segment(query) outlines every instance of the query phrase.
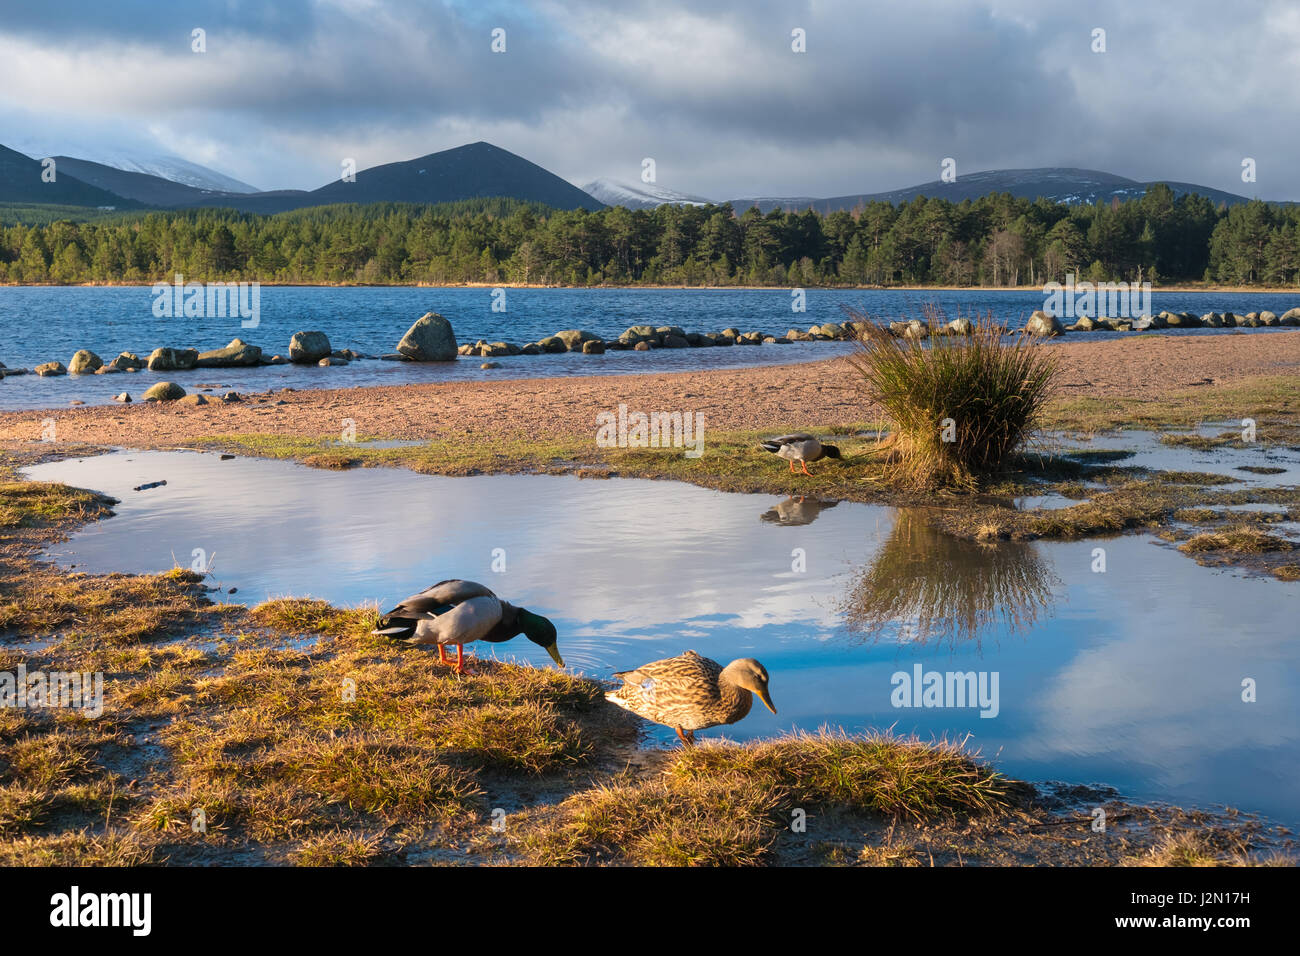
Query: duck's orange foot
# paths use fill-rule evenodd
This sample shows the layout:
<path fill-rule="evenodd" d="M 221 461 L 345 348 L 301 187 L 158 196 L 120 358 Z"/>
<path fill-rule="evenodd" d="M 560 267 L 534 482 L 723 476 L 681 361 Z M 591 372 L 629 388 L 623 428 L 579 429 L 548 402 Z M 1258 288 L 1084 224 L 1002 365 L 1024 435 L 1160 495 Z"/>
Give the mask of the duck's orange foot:
<path fill-rule="evenodd" d="M 477 673 L 472 669 L 467 667 L 465 661 L 463 645 L 457 644 L 457 658 L 453 669 L 455 673 L 459 675 L 472 674 Z"/>

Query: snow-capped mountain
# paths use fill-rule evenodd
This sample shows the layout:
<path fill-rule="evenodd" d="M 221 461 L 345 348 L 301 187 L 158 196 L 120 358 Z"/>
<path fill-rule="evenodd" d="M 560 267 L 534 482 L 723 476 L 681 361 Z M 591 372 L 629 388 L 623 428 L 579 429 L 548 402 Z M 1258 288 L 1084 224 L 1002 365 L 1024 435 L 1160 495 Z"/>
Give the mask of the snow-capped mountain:
<path fill-rule="evenodd" d="M 86 137 L 56 144 L 34 138 L 16 138 L 9 147 L 37 160 L 54 156 L 69 156 L 132 173 L 142 173 L 208 192 L 247 194 L 260 192 L 257 188 L 225 174 L 173 154 L 154 152 L 147 145 L 136 149 L 131 146 L 105 147 Z"/>
<path fill-rule="evenodd" d="M 650 209 L 666 204 L 707 205 L 713 201 L 701 197 L 680 193 L 653 183 L 634 185 L 601 177 L 579 188 L 606 205 L 621 206 L 630 209 Z"/>
<path fill-rule="evenodd" d="M 83 155 L 82 158 L 130 172 L 137 172 L 155 176 L 202 190 L 242 194 L 260 192 L 257 188 L 207 167 L 167 154 L 152 155 L 102 154 L 95 155 Z"/>

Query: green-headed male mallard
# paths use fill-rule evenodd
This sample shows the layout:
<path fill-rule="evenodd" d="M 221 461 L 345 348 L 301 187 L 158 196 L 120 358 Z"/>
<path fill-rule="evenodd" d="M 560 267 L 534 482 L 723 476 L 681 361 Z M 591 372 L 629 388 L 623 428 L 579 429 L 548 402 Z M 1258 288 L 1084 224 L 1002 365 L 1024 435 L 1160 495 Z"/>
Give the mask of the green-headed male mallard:
<path fill-rule="evenodd" d="M 504 642 L 522 633 L 547 651 L 559 667 L 565 665 L 558 650 L 556 629 L 550 620 L 500 599 L 486 586 L 472 581 L 452 579 L 439 582 L 404 600 L 381 618 L 379 626 L 373 633 L 404 640 L 414 644 L 437 644 L 441 663 L 450 663 L 446 655 L 446 645 L 457 645 L 456 673 L 464 673 L 463 645 L 481 640 L 492 643 Z"/>
<path fill-rule="evenodd" d="M 795 471 L 794 462 L 800 462 L 804 474 L 812 475 L 807 468 L 807 463 L 814 462 L 827 458 L 840 459 L 842 454 L 837 446 L 822 443 L 812 435 L 799 433 L 769 439 L 760 443 L 759 447 L 766 451 L 777 455 L 789 461 L 791 473 Z"/>
<path fill-rule="evenodd" d="M 736 722 L 748 715 L 755 693 L 772 713 L 777 713 L 768 690 L 769 677 L 765 669 L 756 659 L 736 659 L 724 668 L 714 661 L 689 650 L 680 656 L 657 661 L 613 675 L 623 680 L 623 686 L 605 695 L 607 700 L 648 720 L 673 728 L 684 744 L 694 745 L 694 731 Z"/>

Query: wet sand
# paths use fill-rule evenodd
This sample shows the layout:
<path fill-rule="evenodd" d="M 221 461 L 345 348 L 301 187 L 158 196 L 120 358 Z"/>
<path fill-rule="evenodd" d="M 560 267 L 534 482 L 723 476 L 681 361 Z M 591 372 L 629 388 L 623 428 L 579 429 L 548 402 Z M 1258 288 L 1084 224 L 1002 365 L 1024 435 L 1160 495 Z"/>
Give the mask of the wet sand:
<path fill-rule="evenodd" d="M 246 395 L 243 402 L 223 405 L 216 390 L 204 406 L 143 403 L 0 413 L 0 442 L 40 439 L 46 419 L 54 418 L 57 440 L 146 447 L 233 433 L 272 433 L 322 437 L 340 435 L 346 418 L 354 421 L 357 434 L 413 439 L 480 435 L 566 437 L 591 433 L 597 412 L 615 410 L 621 402 L 634 411 L 695 411 L 710 429 L 735 430 L 869 421 L 874 415 L 853 386 L 854 372 L 843 358 L 814 363 L 719 371 L 464 382 Z M 1221 385 L 1260 375 L 1300 373 L 1300 331 L 1261 334 L 1149 337 L 1104 341 L 1073 340 L 1049 345 L 1061 355 L 1060 397 L 1090 397 L 1138 400 L 1189 387 Z M 119 375 L 114 383 L 137 396 L 158 378 L 152 375 Z M 213 369 L 212 382 L 220 382 L 220 372 Z M 2 387 L 22 387 L 18 381 Z"/>

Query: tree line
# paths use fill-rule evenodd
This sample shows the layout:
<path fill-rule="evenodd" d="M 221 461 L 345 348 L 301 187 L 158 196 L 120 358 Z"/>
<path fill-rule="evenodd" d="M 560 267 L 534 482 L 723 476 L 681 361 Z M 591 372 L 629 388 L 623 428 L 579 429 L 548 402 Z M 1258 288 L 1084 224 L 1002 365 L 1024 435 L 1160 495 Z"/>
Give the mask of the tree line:
<path fill-rule="evenodd" d="M 0 227 L 0 283 L 168 282 L 179 272 L 189 281 L 252 281 L 290 283 L 523 283 L 580 286 L 612 285 L 763 286 L 879 285 L 1036 286 L 1073 275 L 1095 281 L 1210 282 L 1238 285 L 1300 285 L 1300 207 L 1253 202 L 1229 207 L 1157 184 L 1139 198 L 1073 206 L 996 194 L 957 203 L 924 196 L 903 204 L 874 202 L 841 212 L 737 210 L 725 205 L 563 211 L 507 199 L 485 199 L 433 206 L 397 204 L 339 205 L 264 216 L 214 209 L 126 214 L 80 222 L 67 220 Z"/>

